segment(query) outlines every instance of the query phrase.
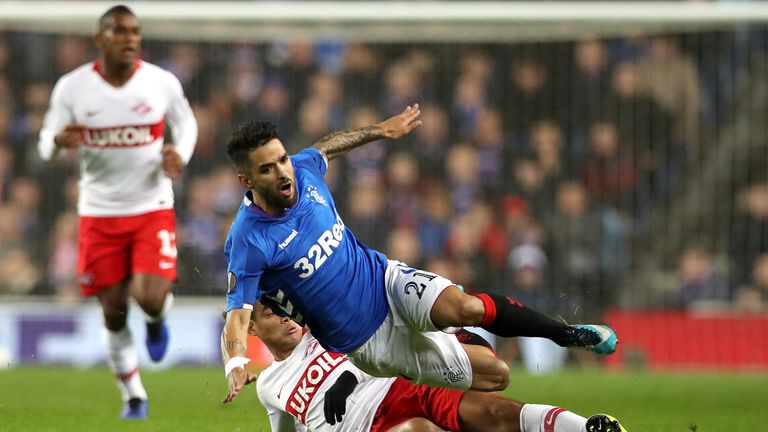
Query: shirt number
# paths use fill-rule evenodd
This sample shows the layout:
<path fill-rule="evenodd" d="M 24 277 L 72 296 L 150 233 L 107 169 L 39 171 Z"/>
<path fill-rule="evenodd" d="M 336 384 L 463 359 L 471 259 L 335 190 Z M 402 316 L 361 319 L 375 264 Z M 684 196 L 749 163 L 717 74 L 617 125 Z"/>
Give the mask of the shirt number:
<path fill-rule="evenodd" d="M 306 256 L 299 259 L 294 265 L 295 270 L 300 268 L 301 272 L 298 276 L 303 279 L 310 277 L 316 270 L 320 268 L 333 253 L 340 243 L 343 238 L 343 231 L 344 225 L 340 218 L 337 217 L 337 223 L 333 225 L 332 230 L 325 230 L 318 239 L 316 243 L 311 246 Z"/>

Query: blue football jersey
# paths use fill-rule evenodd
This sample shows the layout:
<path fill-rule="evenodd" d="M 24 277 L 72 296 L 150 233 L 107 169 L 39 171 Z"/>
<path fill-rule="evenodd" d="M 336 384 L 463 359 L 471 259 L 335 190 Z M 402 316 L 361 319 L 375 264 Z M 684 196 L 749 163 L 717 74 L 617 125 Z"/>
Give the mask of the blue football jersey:
<path fill-rule="evenodd" d="M 279 217 L 267 215 L 251 201 L 252 193 L 248 191 L 230 229 L 225 246 L 228 268 L 227 309 L 250 308 L 257 300 L 269 307 L 277 314 L 290 317 L 301 324 L 306 324 L 324 347 L 329 350 L 344 353 L 349 352 L 367 341 L 385 319 L 388 309 L 384 286 L 384 274 L 387 264 L 386 257 L 360 243 L 346 227 L 337 213 L 333 199 L 323 178 L 327 168 L 327 162 L 321 153 L 313 148 L 308 148 L 290 157 L 295 171 L 296 204 Z"/>

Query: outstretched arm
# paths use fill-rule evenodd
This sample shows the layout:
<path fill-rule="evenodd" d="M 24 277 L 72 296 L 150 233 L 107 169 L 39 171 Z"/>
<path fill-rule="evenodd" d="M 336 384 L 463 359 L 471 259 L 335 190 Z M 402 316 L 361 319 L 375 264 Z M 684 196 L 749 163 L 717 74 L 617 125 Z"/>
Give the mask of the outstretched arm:
<path fill-rule="evenodd" d="M 397 139 L 409 133 L 421 124 L 421 120 L 417 120 L 420 114 L 419 104 L 414 104 L 413 106 L 409 106 L 401 113 L 374 125 L 356 129 L 349 129 L 330 133 L 312 146 L 320 151 L 329 161 L 361 145 L 380 139 Z"/>
<path fill-rule="evenodd" d="M 227 403 L 233 401 L 245 385 L 255 381 L 256 377 L 247 373 L 244 366 L 248 361 L 246 357 L 247 347 L 247 331 L 250 318 L 250 310 L 246 309 L 234 309 L 227 312 L 225 325 L 222 332 L 221 339 L 221 345 L 222 359 L 225 364 L 225 373 L 228 383 L 228 394 L 222 402 Z"/>

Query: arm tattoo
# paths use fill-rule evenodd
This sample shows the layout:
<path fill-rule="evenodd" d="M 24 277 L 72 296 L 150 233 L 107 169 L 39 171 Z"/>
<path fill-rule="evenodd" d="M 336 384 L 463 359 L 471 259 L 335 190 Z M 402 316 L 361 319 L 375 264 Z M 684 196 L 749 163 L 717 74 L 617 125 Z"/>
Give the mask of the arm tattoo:
<path fill-rule="evenodd" d="M 233 340 L 226 340 L 226 348 L 228 352 L 236 351 L 235 352 L 237 356 L 245 356 L 246 351 L 245 347 L 238 337 Z"/>
<path fill-rule="evenodd" d="M 384 137 L 382 128 L 375 126 L 368 126 L 363 128 L 343 130 L 331 133 L 322 138 L 313 147 L 324 153 L 329 160 L 342 155 L 352 149 L 364 144 Z"/>

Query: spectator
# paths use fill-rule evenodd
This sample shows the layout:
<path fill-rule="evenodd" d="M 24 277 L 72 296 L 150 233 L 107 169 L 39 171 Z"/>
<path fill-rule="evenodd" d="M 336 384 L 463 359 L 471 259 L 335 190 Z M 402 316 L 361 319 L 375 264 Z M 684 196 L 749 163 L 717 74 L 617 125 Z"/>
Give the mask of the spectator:
<path fill-rule="evenodd" d="M 437 105 L 427 105 L 422 108 L 422 125 L 414 131 L 416 139 L 414 144 L 412 150 L 419 160 L 422 171 L 442 179 L 446 156 L 450 143 L 450 138 L 452 135 L 451 122 L 449 121 L 447 112 L 441 107 Z"/>
<path fill-rule="evenodd" d="M 437 182 L 433 182 L 424 187 L 421 192 L 421 196 L 419 201 L 421 204 L 417 233 L 423 256 L 427 260 L 438 257 L 444 252 L 449 232 L 452 213 L 451 201 L 449 196 L 444 187 Z"/>
<path fill-rule="evenodd" d="M 723 278 L 715 271 L 710 254 L 702 247 L 689 247 L 684 251 L 680 261 L 680 285 L 678 293 L 678 297 L 672 306 L 687 308 L 702 306 L 713 303 L 722 305 L 730 299 L 728 288 Z"/>
<path fill-rule="evenodd" d="M 468 212 L 480 190 L 479 165 L 478 155 L 474 147 L 464 143 L 460 143 L 451 147 L 448 152 L 446 160 L 445 174 L 449 182 L 454 212 L 460 214 Z"/>
<path fill-rule="evenodd" d="M 606 111 L 603 103 L 609 93 L 608 88 L 608 80 L 609 70 L 607 46 L 604 41 L 593 38 L 586 38 L 576 42 L 573 48 L 574 70 L 569 76 L 570 90 L 570 102 L 568 116 L 570 120 L 566 125 L 571 134 L 583 140 L 587 126 L 592 119 L 602 116 Z"/>
<path fill-rule="evenodd" d="M 632 154 L 625 146 L 614 123 L 607 121 L 600 121 L 592 125 L 590 133 L 589 155 L 584 170 L 584 182 L 590 195 L 597 201 L 609 206 L 621 209 L 628 212 L 635 208 L 634 194 L 637 186 L 639 177 Z"/>
<path fill-rule="evenodd" d="M 415 268 L 419 268 L 422 262 L 422 258 L 417 236 L 415 230 L 409 227 L 396 227 L 389 232 L 387 242 L 386 253 L 389 259 L 397 260 L 403 262 L 409 266 Z"/>
<path fill-rule="evenodd" d="M 562 300 L 554 294 L 548 282 L 545 274 L 547 263 L 546 255 L 538 246 L 531 244 L 522 244 L 511 251 L 509 255 L 509 265 L 512 275 L 509 279 L 506 294 L 525 305 L 553 317 L 558 315 L 565 309 L 562 304 Z M 528 372 L 535 374 L 550 373 L 561 369 L 567 356 L 567 349 L 559 346 L 548 339 L 520 337 L 518 341 L 523 364 Z M 500 343 L 510 342 L 506 340 Z"/>
<path fill-rule="evenodd" d="M 383 170 L 389 146 L 383 141 L 373 142 L 361 147 L 355 151 L 347 153 L 344 157 L 347 169 L 347 178 L 349 182 L 380 182 L 384 181 L 384 177 Z M 348 128 L 358 128 L 375 123 L 380 116 L 373 106 L 367 105 L 354 107 L 349 113 Z"/>
<path fill-rule="evenodd" d="M 497 109 L 487 109 L 480 113 L 478 117 L 473 140 L 478 154 L 479 172 L 482 184 L 487 196 L 499 197 L 504 181 L 504 165 L 507 158 L 507 144 L 500 114 Z"/>
<path fill-rule="evenodd" d="M 37 287 L 42 280 L 42 275 L 32 258 L 31 254 L 27 247 L 29 242 L 23 237 L 21 227 L 24 215 L 21 209 L 11 205 L 0 205 L 0 293 L 20 295 L 27 294 Z"/>
<path fill-rule="evenodd" d="M 669 36 L 660 35 L 651 38 L 647 56 L 638 61 L 638 76 L 643 79 L 643 86 L 648 89 L 652 98 L 671 115 L 673 123 L 673 138 L 676 143 L 695 145 L 699 143 L 701 138 L 700 123 L 704 103 L 699 73 L 695 64 L 689 57 L 680 51 L 677 41 Z"/>
<path fill-rule="evenodd" d="M 352 184 L 349 192 L 347 225 L 356 233 L 358 239 L 367 246 L 384 250 L 388 240 L 388 234 L 392 227 L 392 220 L 386 212 L 386 193 L 377 181 L 360 181 Z"/>
<path fill-rule="evenodd" d="M 753 267 L 761 255 L 768 253 L 768 185 L 761 183 L 756 183 L 748 187 L 744 193 L 745 201 L 741 212 L 736 215 L 732 224 L 732 230 L 729 237 L 729 253 L 731 273 L 731 286 L 737 287 L 749 285 L 753 277 Z"/>
<path fill-rule="evenodd" d="M 54 225 L 53 234 L 50 243 L 51 256 L 48 265 L 48 280 L 52 287 L 55 298 L 62 303 L 79 303 L 81 299 L 79 282 L 77 272 L 78 246 L 78 216 L 73 210 L 60 214 Z"/>
<path fill-rule="evenodd" d="M 511 87 L 508 91 L 503 103 L 503 108 L 508 127 L 516 134 L 521 134 L 529 130 L 534 123 L 540 119 L 557 118 L 555 99 L 550 83 L 547 71 L 542 63 L 532 57 L 523 57 L 513 63 L 510 73 Z"/>
<path fill-rule="evenodd" d="M 768 310 L 768 254 L 763 254 L 757 257 L 752 270 L 752 277 L 749 284 L 741 287 L 737 290 L 735 302 L 736 307 L 741 310 L 758 313 Z"/>
<path fill-rule="evenodd" d="M 419 214 L 419 193 L 418 189 L 420 176 L 418 162 L 410 153 L 400 152 L 392 155 L 387 162 L 386 168 L 387 180 L 387 211 L 388 219 L 392 221 L 395 226 L 416 227 Z"/>
<path fill-rule="evenodd" d="M 579 319 L 590 319 L 601 321 L 603 310 L 611 305 L 615 298 L 614 287 L 603 287 L 601 283 L 600 252 L 603 239 L 600 216 L 596 209 L 590 205 L 587 191 L 581 183 L 574 181 L 565 181 L 559 185 L 556 200 L 556 210 L 546 222 L 546 243 L 548 254 L 552 260 L 553 287 L 559 292 L 570 293 L 585 301 L 578 314 Z"/>
<path fill-rule="evenodd" d="M 512 194 L 524 202 L 527 210 L 537 217 L 542 217 L 548 215 L 552 210 L 552 204 L 555 194 L 556 183 L 546 181 L 543 171 L 534 155 L 525 155 L 514 160 L 512 164 L 514 168 L 510 171 L 513 177 L 509 183 L 509 189 Z"/>

